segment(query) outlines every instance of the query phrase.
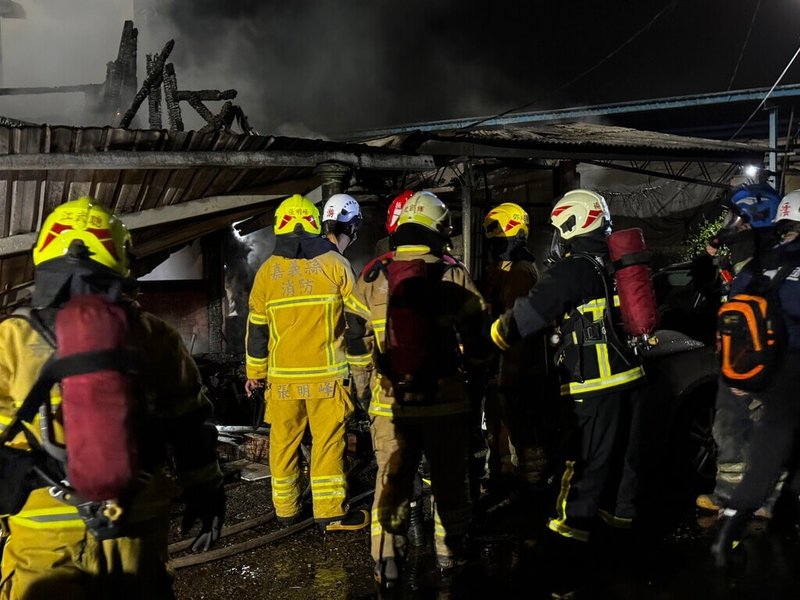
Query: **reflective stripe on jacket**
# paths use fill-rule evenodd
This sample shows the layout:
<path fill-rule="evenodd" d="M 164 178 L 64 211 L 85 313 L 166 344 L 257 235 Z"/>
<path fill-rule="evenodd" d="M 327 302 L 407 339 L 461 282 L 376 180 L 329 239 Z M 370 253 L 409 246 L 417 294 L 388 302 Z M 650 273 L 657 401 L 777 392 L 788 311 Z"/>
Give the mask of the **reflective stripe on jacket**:
<path fill-rule="evenodd" d="M 211 412 L 211 405 L 202 393 L 199 373 L 178 332 L 161 320 L 145 312 L 134 311 L 129 319 L 131 346 L 136 350 L 141 374 L 135 378 L 137 401 L 141 402 L 142 425 L 140 451 L 143 468 L 153 476 L 126 508 L 144 519 L 168 511 L 169 499 L 180 491 L 161 472 L 169 452 L 174 460 L 178 483 L 183 486 L 217 486 L 222 478 L 216 459 L 215 435 L 209 435 L 204 420 Z M 25 319 L 10 318 L 0 322 L 0 430 L 9 425 L 53 350 Z M 13 517 L 18 524 L 43 527 L 48 523 L 67 523 L 69 514 L 76 514 L 74 509 L 49 496 L 45 487 L 34 491 L 22 511 Z M 18 434 L 8 445 L 24 449 L 29 446 L 23 434 Z M 28 429 L 36 438 L 40 436 L 37 415 Z M 58 404 L 61 400 L 56 385 L 51 394 L 51 403 Z M 64 442 L 60 424 L 56 422 L 56 437 L 58 442 Z"/>
<path fill-rule="evenodd" d="M 326 381 L 347 377 L 348 365 L 344 347 L 344 303 L 351 293 L 353 285 L 353 275 L 348 261 L 337 252 L 330 251 L 311 259 L 271 256 L 259 269 L 250 295 L 246 358 L 247 378 L 252 379 L 267 379 L 271 382 Z"/>
<path fill-rule="evenodd" d="M 565 353 L 565 361 L 578 361 L 580 365 L 579 369 L 582 374 L 583 382 L 574 378 L 561 386 L 562 396 L 585 397 L 630 385 L 644 377 L 644 371 L 637 358 L 627 362 L 618 352 L 599 336 L 594 339 L 578 340 L 578 331 L 586 331 L 575 322 L 581 318 L 584 324 L 591 324 L 592 330 L 597 334 L 597 329 L 603 322 L 607 302 L 605 298 L 599 298 L 584 303 L 575 309 L 580 318 L 573 312 L 565 317 L 562 327 L 562 336 L 572 336 L 574 344 L 579 344 Z M 615 308 L 620 306 L 619 297 L 615 294 L 614 299 Z"/>

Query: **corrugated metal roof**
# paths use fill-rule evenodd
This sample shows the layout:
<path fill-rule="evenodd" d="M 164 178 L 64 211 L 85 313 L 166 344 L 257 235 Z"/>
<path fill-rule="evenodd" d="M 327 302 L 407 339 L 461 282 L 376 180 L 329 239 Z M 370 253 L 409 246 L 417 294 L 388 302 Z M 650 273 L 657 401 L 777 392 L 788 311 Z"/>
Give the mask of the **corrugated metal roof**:
<path fill-rule="evenodd" d="M 390 136 L 366 141 L 369 145 L 437 155 L 464 152 L 470 156 L 479 152 L 490 156 L 491 150 L 468 149 L 469 145 L 518 150 L 522 156 L 526 150 L 544 157 L 580 159 L 589 155 L 594 159 L 635 158 L 639 160 L 653 160 L 666 158 L 717 161 L 739 161 L 763 155 L 768 149 L 740 143 L 674 135 L 592 123 L 553 123 L 520 128 L 457 130 L 443 132 L 415 132 Z"/>
<path fill-rule="evenodd" d="M 239 194 L 280 194 L 305 193 L 318 185 L 313 166 L 257 166 L 252 167 L 194 166 L 187 168 L 162 168 L 130 169 L 121 164 L 119 168 L 88 169 L 0 170 L 0 239 L 35 232 L 46 215 L 58 204 L 86 195 L 92 196 L 122 215 L 184 203 L 203 198 Z M 135 158 L 145 152 L 215 152 L 230 154 L 252 152 L 287 153 L 351 153 L 355 155 L 403 156 L 403 152 L 357 144 L 298 138 L 242 135 L 223 132 L 200 133 L 105 128 L 84 128 L 44 125 L 29 127 L 0 127 L 0 158 L 9 155 L 79 155 L 128 152 Z M 135 243 L 142 242 L 148 253 L 155 253 L 208 232 L 208 227 L 202 218 L 181 224 L 181 231 L 176 233 L 174 225 L 156 227 L 134 234 Z M 18 255 L 0 257 L 0 306 L 13 302 L 16 287 L 31 279 L 32 269 L 28 251 Z M 264 209 L 252 207 L 243 211 L 228 210 L 229 217 L 244 218 Z"/>

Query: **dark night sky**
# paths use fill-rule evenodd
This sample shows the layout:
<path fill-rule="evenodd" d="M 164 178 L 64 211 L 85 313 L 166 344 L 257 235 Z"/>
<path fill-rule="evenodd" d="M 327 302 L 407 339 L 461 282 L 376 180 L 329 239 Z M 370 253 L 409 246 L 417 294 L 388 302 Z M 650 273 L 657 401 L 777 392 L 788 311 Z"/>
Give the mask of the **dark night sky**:
<path fill-rule="evenodd" d="M 284 126 L 302 132 L 325 133 L 417 121 L 494 113 L 546 96 L 530 110 L 726 90 L 758 0 L 565 1 L 559 2 L 372 0 L 368 1 L 176 0 L 166 7 L 158 1 L 177 40 L 175 62 L 189 80 L 240 89 L 240 101 L 258 129 L 269 133 Z M 772 85 L 800 43 L 800 0 L 762 0 L 733 89 Z M 565 90 L 552 92 L 614 50 L 671 3 L 674 7 L 616 56 Z M 782 82 L 800 83 L 800 58 Z"/>

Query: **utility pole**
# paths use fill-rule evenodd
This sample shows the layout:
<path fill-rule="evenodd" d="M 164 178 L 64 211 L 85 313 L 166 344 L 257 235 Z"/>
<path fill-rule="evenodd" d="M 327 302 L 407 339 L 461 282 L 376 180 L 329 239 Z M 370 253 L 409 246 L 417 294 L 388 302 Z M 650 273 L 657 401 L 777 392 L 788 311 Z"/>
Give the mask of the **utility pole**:
<path fill-rule="evenodd" d="M 2 24 L 2 20 L 10 18 L 17 19 L 24 19 L 26 15 L 24 8 L 18 3 L 12 0 L 0 0 L 0 88 L 4 86 L 2 55 L 2 36 L 1 32 Z"/>

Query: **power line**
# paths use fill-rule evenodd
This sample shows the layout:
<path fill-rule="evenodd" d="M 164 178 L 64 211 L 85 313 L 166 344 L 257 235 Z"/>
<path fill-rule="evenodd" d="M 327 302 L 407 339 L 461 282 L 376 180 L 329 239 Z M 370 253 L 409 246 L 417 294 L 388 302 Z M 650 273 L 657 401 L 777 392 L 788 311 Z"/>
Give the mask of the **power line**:
<path fill-rule="evenodd" d="M 660 11 L 646 24 L 618 47 L 592 66 L 585 70 L 547 94 L 519 106 L 514 107 L 499 113 L 493 116 L 483 118 L 461 128 L 460 130 L 470 129 L 487 121 L 502 117 L 508 114 L 519 111 L 550 97 L 572 85 L 607 62 L 645 32 L 659 19 L 665 14 L 672 11 L 680 0 L 673 0 Z"/>
<path fill-rule="evenodd" d="M 758 0 L 754 11 L 752 17 L 749 28 L 742 46 L 739 57 L 728 85 L 726 91 L 730 90 L 738 71 L 753 29 L 754 24 L 761 4 L 761 0 Z"/>
<path fill-rule="evenodd" d="M 800 53 L 800 47 L 799 45 L 793 56 L 775 82 L 756 108 L 747 119 L 731 137 L 729 141 L 733 140 L 749 123 L 758 112 L 764 105 L 766 101 L 781 81 Z"/>

